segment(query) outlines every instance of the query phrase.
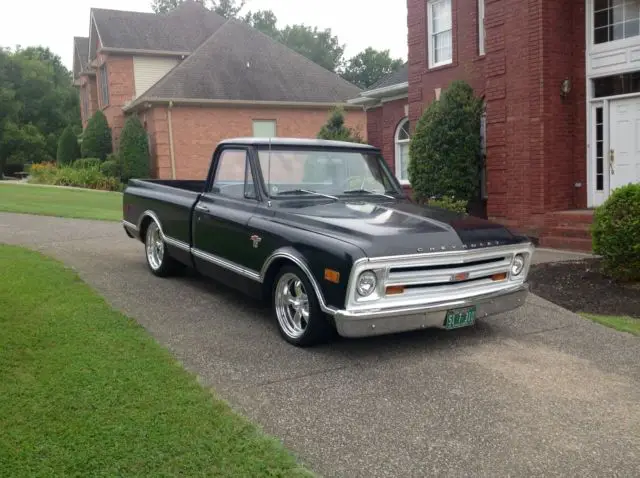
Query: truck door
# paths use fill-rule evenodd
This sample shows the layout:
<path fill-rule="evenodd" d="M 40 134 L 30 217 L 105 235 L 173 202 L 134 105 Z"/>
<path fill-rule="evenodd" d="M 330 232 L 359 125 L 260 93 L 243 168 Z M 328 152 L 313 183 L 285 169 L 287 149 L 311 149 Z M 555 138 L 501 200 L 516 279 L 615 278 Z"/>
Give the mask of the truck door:
<path fill-rule="evenodd" d="M 248 253 L 253 246 L 247 225 L 258 204 L 254 176 L 249 159 L 248 151 L 244 148 L 235 146 L 221 150 L 217 159 L 213 179 L 209 184 L 194 209 L 192 225 L 193 251 L 195 266 L 204 274 L 219 278 L 226 272 L 247 277 L 258 276 L 259 272 L 248 269 Z"/>

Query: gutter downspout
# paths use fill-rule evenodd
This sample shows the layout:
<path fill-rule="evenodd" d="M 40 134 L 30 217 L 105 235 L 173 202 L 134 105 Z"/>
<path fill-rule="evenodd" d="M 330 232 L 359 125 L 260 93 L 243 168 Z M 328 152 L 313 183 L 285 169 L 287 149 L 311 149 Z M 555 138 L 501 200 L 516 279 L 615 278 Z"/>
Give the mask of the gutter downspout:
<path fill-rule="evenodd" d="M 172 179 L 176 180 L 176 170 L 174 148 L 173 136 L 172 125 L 172 112 L 171 112 L 173 105 L 173 101 L 170 101 L 168 108 L 168 119 L 169 139 L 170 155 L 171 169 Z"/>

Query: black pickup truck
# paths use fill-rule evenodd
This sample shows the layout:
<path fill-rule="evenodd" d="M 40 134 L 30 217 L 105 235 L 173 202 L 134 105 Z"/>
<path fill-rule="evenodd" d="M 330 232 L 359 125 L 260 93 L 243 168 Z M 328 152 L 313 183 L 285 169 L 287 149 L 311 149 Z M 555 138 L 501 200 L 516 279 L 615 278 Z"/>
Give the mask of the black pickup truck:
<path fill-rule="evenodd" d="M 528 292 L 527 276 L 534 248 L 529 240 L 487 220 L 418 205 L 408 198 L 377 148 L 367 145 L 332 141 L 273 138 L 238 138 L 221 142 L 215 149 L 206 180 L 130 180 L 123 196 L 123 226 L 128 235 L 144 242 L 147 263 L 153 275 L 166 276 L 186 266 L 259 298 L 269 300 L 282 337 L 293 345 L 308 346 L 328 339 L 335 332 L 346 337 L 360 337 L 434 327 L 452 329 L 471 325 L 478 319 L 512 310 L 523 305 Z"/>

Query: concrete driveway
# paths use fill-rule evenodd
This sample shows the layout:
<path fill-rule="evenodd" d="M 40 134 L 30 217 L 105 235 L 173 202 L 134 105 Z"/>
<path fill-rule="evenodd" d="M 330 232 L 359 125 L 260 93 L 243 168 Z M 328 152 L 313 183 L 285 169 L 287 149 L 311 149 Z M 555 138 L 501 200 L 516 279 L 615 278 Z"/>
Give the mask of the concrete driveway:
<path fill-rule="evenodd" d="M 640 339 L 591 323 L 534 296 L 519 313 L 480 322 L 476 327 L 454 333 L 431 331 L 371 339 L 343 340 L 318 348 L 302 350 L 289 346 L 279 338 L 275 325 L 264 307 L 218 284 L 189 277 L 162 280 L 151 275 L 146 269 L 142 244 L 127 238 L 119 224 L 0 213 L 0 242 L 25 245 L 57 257 L 76 270 L 114 306 L 140 322 L 186 366 L 243 413 L 285 442 L 306 464 L 323 476 L 366 477 L 483 476 L 640 476 Z"/>

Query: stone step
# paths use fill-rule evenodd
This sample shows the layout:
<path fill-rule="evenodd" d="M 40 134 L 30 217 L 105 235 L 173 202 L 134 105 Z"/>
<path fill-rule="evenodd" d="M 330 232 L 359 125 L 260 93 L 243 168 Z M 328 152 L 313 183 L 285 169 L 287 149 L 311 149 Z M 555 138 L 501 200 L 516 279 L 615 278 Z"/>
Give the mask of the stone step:
<path fill-rule="evenodd" d="M 542 247 L 556 249 L 592 253 L 592 241 L 589 239 L 578 237 L 554 236 L 543 236 L 540 241 L 540 246 Z"/>
<path fill-rule="evenodd" d="M 590 227 L 583 225 L 578 225 L 576 226 L 560 226 L 548 227 L 544 229 L 542 236 L 545 237 L 570 237 L 586 239 L 591 240 L 591 232 Z"/>

